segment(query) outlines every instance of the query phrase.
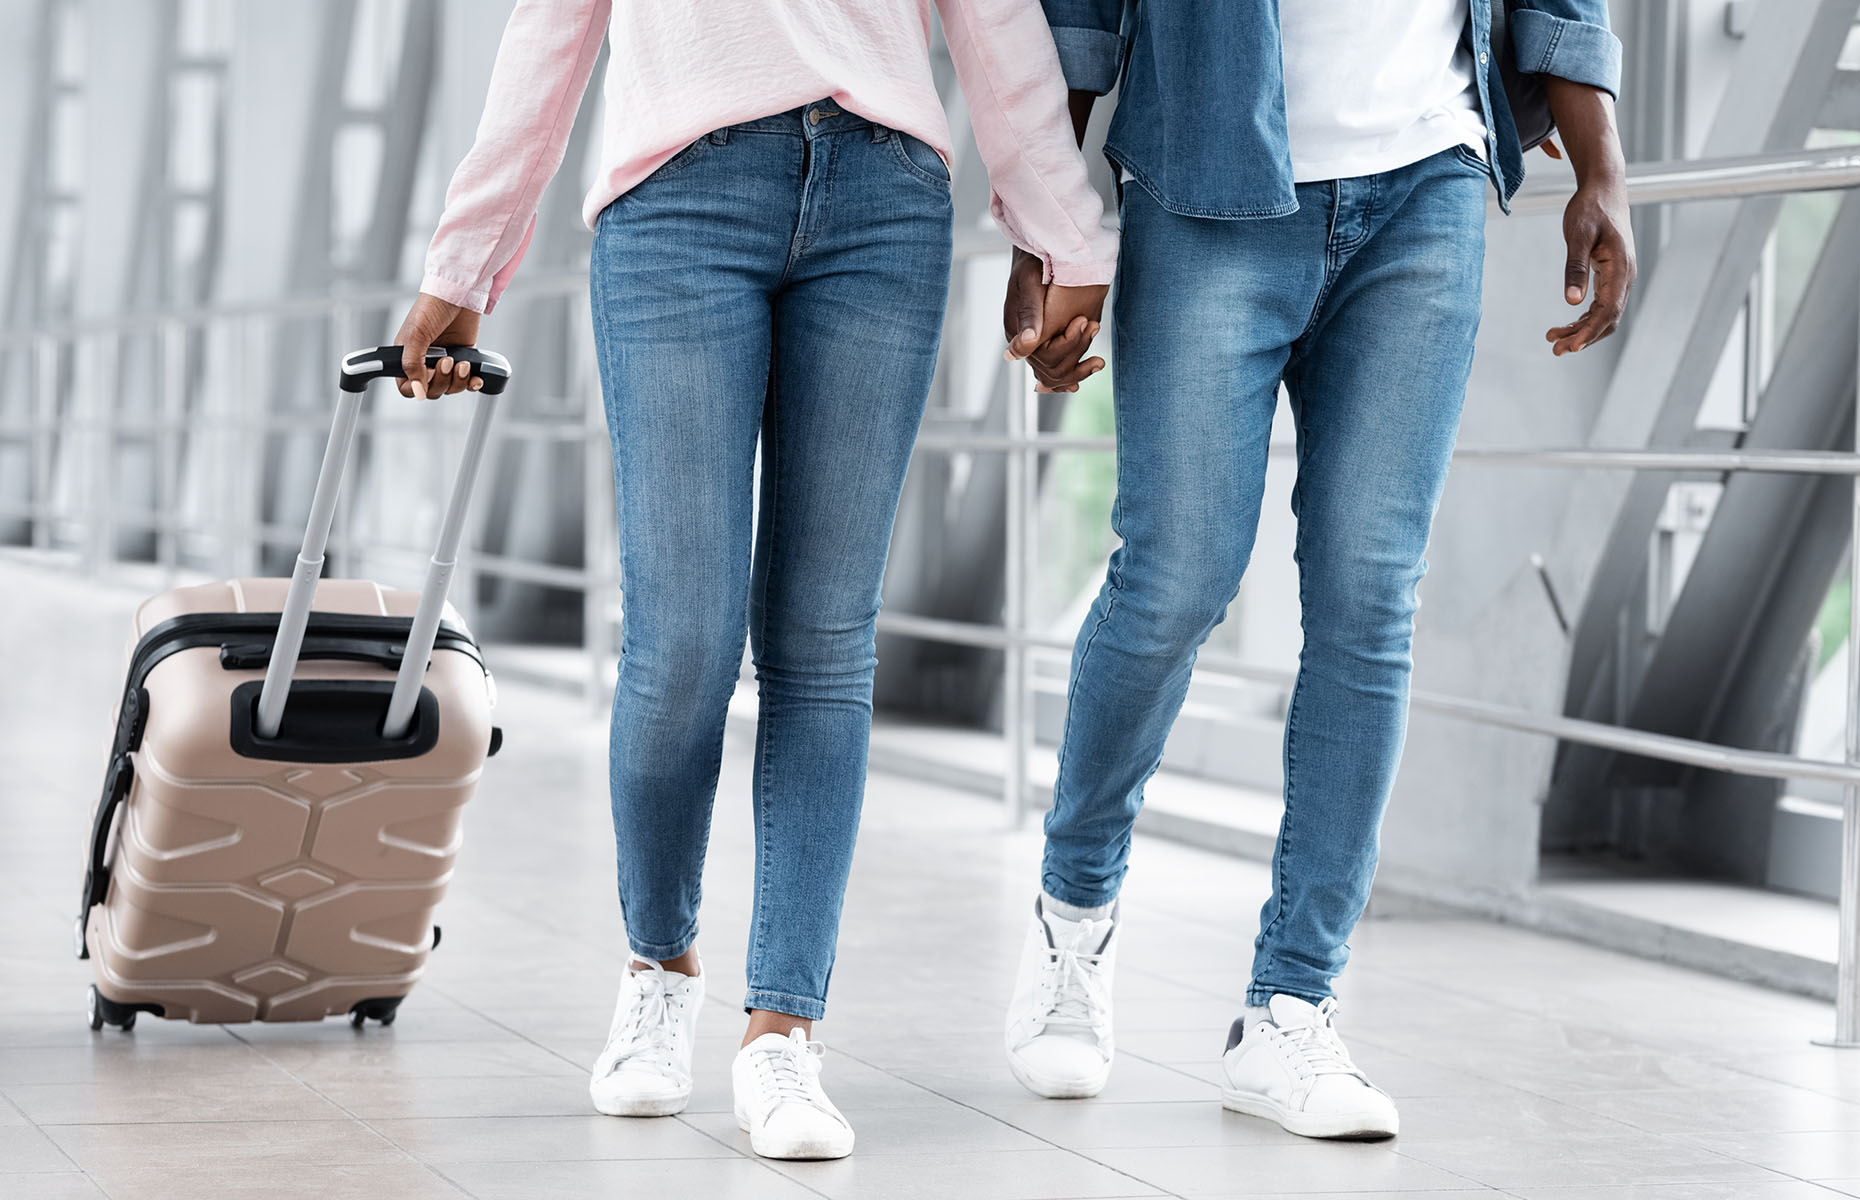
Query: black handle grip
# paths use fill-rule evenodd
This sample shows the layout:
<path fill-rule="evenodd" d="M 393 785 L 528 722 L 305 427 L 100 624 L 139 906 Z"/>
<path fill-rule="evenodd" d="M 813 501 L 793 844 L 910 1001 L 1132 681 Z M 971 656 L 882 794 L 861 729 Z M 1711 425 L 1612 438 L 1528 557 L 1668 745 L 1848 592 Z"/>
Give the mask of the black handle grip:
<path fill-rule="evenodd" d="M 83 893 L 76 928 L 76 955 L 81 959 L 89 958 L 85 934 L 89 910 L 104 900 L 108 892 L 111 874 L 105 863 L 108 849 L 108 836 L 113 827 L 115 814 L 130 790 L 134 776 L 133 762 L 128 755 L 119 752 L 112 758 L 91 830 L 89 858 L 83 884 Z"/>
<path fill-rule="evenodd" d="M 403 346 L 392 345 L 354 351 L 343 358 L 339 385 L 344 392 L 362 392 L 370 382 L 381 379 L 402 379 L 406 377 L 402 366 Z M 425 363 L 431 369 L 442 359 L 448 357 L 468 363 L 471 368 L 471 377 L 483 381 L 482 392 L 495 395 L 505 390 L 510 376 L 510 363 L 501 355 L 474 347 L 450 347 L 432 346 L 425 353 Z"/>

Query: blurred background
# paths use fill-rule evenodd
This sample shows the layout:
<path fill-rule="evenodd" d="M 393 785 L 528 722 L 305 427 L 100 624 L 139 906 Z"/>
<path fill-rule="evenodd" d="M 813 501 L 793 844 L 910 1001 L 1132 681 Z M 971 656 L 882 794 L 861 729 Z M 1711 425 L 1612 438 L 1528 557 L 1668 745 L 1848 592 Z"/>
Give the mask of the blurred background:
<path fill-rule="evenodd" d="M 1485 312 L 1462 441 L 1423 584 L 1411 741 L 1387 828 L 1377 906 L 1446 905 L 1828 1000 L 1836 994 L 1843 799 L 1859 776 L 1848 725 L 1856 340 L 1860 325 L 1860 196 L 1860 46 L 1853 0 L 1615 0 L 1629 80 L 1619 113 L 1634 183 L 1642 282 L 1621 332 L 1578 358 L 1552 359 L 1542 331 L 1561 320 L 1560 163 L 1534 152 L 1517 215 L 1490 220 Z M 34 570 L 149 590 L 203 578 L 288 573 L 326 431 L 337 352 L 389 340 L 411 295 L 450 174 L 471 141 L 509 0 L 0 0 L 0 494 L 0 556 Z M 1112 548 L 1111 373 L 1071 397 L 1036 397 L 998 352 L 1007 248 L 986 217 L 988 188 L 945 53 L 936 63 L 954 132 L 959 254 L 941 369 L 897 528 L 883 623 L 874 768 L 1001 798 L 1009 824 L 1044 806 L 1063 709 L 1067 650 Z M 517 364 L 454 595 L 502 678 L 552 689 L 598 713 L 612 689 L 620 595 L 608 451 L 591 354 L 580 205 L 601 116 L 591 89 L 517 282 L 482 336 Z M 1281 429 L 1253 568 L 1208 649 L 1143 822 L 1147 832 L 1245 858 L 1269 855 L 1279 810 L 1281 720 L 1299 643 L 1288 430 Z M 332 544 L 333 573 L 410 583 L 424 563 L 465 412 L 375 393 Z M 1094 151 L 1091 165 L 1109 203 L 1112 180 Z"/>

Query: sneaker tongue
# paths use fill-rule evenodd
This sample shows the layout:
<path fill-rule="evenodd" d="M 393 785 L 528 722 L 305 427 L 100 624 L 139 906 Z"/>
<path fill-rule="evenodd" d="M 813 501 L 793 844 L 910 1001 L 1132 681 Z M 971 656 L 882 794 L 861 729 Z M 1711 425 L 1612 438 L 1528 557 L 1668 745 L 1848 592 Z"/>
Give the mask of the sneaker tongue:
<path fill-rule="evenodd" d="M 1317 1006 L 1298 997 L 1286 994 L 1276 994 L 1271 997 L 1267 1007 L 1274 1023 L 1283 1028 L 1301 1027 L 1317 1024 L 1321 1021 Z"/>
<path fill-rule="evenodd" d="M 1088 918 L 1081 921 L 1071 921 L 1046 911 L 1042 916 L 1052 945 L 1058 949 L 1072 945 L 1079 954 L 1092 955 L 1100 953 L 1109 936 L 1113 921 L 1111 917 Z"/>

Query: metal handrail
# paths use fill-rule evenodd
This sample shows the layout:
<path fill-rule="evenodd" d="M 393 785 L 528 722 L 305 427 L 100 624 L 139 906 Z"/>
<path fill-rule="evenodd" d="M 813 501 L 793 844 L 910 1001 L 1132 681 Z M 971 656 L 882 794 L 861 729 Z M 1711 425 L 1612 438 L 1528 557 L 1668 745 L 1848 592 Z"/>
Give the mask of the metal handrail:
<path fill-rule="evenodd" d="M 1860 457 L 1849 451 L 1651 450 L 1624 448 L 1591 448 L 1457 447 L 1451 452 L 1455 460 L 1502 463 L 1525 466 L 1692 472 L 1746 472 L 1849 476 L 1860 474 Z M 1082 452 L 1114 453 L 1117 444 L 1113 435 L 1075 435 L 1044 433 L 1018 436 L 988 433 L 966 434 L 937 431 L 921 434 L 916 449 L 941 453 Z M 1271 455 L 1285 457 L 1295 454 L 1295 447 L 1288 443 L 1274 443 L 1268 448 Z"/>
<path fill-rule="evenodd" d="M 1860 187 L 1860 147 L 1833 147 L 1717 159 L 1636 164 L 1628 167 L 1627 188 L 1630 203 L 1646 205 L 1693 200 L 1742 198 Z M 388 308 L 410 301 L 418 289 L 401 285 L 353 289 L 239 304 L 222 304 L 129 313 L 0 330 L 0 349 L 20 348 L 42 338 L 69 342 L 94 336 L 152 334 L 175 324 L 193 326 L 223 322 L 323 318 L 337 310 L 364 311 Z M 588 284 L 585 271 L 517 276 L 504 294 L 512 300 L 584 295 Z M 1570 181 L 1523 187 L 1509 202 L 1516 216 L 1560 211 L 1574 189 Z M 1000 236 L 985 230 L 962 230 L 956 236 L 954 250 L 956 260 L 1005 251 L 1010 247 Z"/>
<path fill-rule="evenodd" d="M 1675 763 L 1755 777 L 1821 781 L 1850 786 L 1860 785 L 1860 765 L 1740 748 L 1535 711 L 1462 696 L 1416 690 L 1409 697 L 1414 708 L 1496 726 Z M 884 633 L 988 649 L 1049 651 L 1066 655 L 1074 649 L 1073 639 L 1040 634 L 1015 634 L 1004 627 L 903 614 L 880 613 L 879 630 Z M 1197 672 L 1290 688 L 1296 676 L 1289 670 L 1262 666 L 1228 655 L 1202 653 L 1196 660 Z"/>
<path fill-rule="evenodd" d="M 1860 147 L 1844 146 L 1702 160 L 1654 162 L 1630 165 L 1627 175 L 1627 192 L 1631 205 L 1654 205 L 1684 201 L 1745 198 L 1860 187 Z M 1573 181 L 1560 179 L 1557 183 L 1524 187 L 1510 201 L 1513 215 L 1560 213 L 1573 191 Z"/>

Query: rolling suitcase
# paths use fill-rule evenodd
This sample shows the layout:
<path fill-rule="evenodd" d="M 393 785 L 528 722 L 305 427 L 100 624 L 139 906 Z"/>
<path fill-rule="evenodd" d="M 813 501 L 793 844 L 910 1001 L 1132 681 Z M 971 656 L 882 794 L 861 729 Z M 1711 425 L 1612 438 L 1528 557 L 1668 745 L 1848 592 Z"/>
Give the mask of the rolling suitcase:
<path fill-rule="evenodd" d="M 344 358 L 338 407 L 292 579 L 248 579 L 169 590 L 143 603 L 138 612 L 105 785 L 94 817 L 76 935 L 78 956 L 93 962 L 89 1023 L 131 1029 L 139 1012 L 196 1022 L 301 1021 L 339 1014 L 390 1023 L 440 937 L 431 917 L 447 886 L 460 840 L 461 811 L 502 736 L 491 724 L 492 687 L 478 647 L 446 600 L 467 507 L 509 363 L 488 351 L 433 349 L 429 363 L 450 352 L 483 380 L 434 554 L 419 594 L 356 580 L 318 580 L 364 390 L 371 380 L 402 377 L 399 347 L 381 347 Z"/>

